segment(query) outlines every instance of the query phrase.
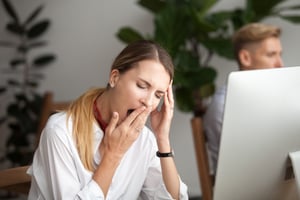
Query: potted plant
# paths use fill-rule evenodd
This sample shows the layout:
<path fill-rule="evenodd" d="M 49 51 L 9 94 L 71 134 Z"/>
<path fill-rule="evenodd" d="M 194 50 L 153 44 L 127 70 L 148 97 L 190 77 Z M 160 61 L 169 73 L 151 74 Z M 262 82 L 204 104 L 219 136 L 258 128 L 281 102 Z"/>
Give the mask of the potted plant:
<path fill-rule="evenodd" d="M 47 42 L 41 38 L 50 27 L 50 19 L 38 19 L 44 7 L 43 5 L 38 6 L 25 20 L 21 20 L 14 7 L 9 0 L 2 0 L 1 3 L 9 19 L 5 27 L 7 32 L 12 35 L 15 39 L 10 41 L 0 41 L 0 46 L 2 47 L 15 49 L 15 53 L 9 63 L 9 67 L 2 69 L 2 73 L 6 73 L 8 78 L 7 80 L 7 84 L 0 88 L 1 97 L 14 100 L 8 102 L 6 109 L 6 113 L 1 117 L 1 125 L 8 125 L 10 133 L 6 142 L 6 149 L 5 158 L 1 159 L 8 159 L 15 165 L 23 165 L 27 164 L 31 161 L 33 150 L 31 146 L 30 137 L 36 133 L 40 110 L 43 98 L 37 91 L 40 80 L 42 80 L 44 76 L 41 70 L 55 60 L 55 55 L 51 53 L 32 53 L 32 51 L 47 45 Z"/>
<path fill-rule="evenodd" d="M 129 43 L 139 39 L 149 39 L 157 41 L 169 51 L 174 61 L 175 69 L 174 86 L 176 102 L 178 109 L 184 112 L 193 112 L 193 116 L 202 116 L 205 111 L 205 100 L 213 94 L 215 89 L 215 81 L 217 74 L 215 69 L 210 63 L 214 55 L 218 55 L 225 58 L 230 59 L 234 59 L 231 41 L 231 37 L 234 31 L 246 23 L 260 21 L 268 17 L 279 17 L 285 20 L 296 23 L 300 23 L 300 15 L 291 15 L 284 14 L 285 11 L 300 10 L 300 4 L 286 7 L 281 6 L 284 0 L 270 0 L 266 1 L 256 0 L 247 0 L 244 8 L 237 8 L 230 10 L 223 10 L 212 12 L 211 10 L 218 0 L 170 0 L 166 1 L 156 0 L 139 0 L 138 4 L 153 13 L 154 17 L 154 33 L 144 36 L 132 27 L 121 27 L 117 34 L 118 38 L 125 43 Z"/>

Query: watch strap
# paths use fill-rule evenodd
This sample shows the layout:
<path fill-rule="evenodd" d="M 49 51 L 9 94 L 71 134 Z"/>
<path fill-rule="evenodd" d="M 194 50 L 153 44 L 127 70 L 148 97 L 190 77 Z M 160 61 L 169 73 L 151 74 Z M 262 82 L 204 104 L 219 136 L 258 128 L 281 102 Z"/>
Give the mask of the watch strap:
<path fill-rule="evenodd" d="M 156 156 L 161 158 L 164 157 L 174 157 L 174 155 L 173 151 L 165 153 L 162 153 L 158 151 L 156 152 Z"/>

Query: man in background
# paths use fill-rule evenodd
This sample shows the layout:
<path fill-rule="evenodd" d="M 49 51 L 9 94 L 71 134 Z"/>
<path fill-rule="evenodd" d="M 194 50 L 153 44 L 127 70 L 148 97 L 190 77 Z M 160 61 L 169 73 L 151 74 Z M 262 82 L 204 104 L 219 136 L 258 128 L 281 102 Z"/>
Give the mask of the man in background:
<path fill-rule="evenodd" d="M 240 70 L 250 70 L 272 68 L 283 67 L 282 54 L 282 48 L 280 39 L 281 29 L 275 26 L 259 23 L 251 23 L 244 26 L 237 31 L 235 33 L 232 40 L 234 49 L 235 58 L 238 64 Z M 226 90 L 226 84 L 217 90 L 212 99 L 203 118 L 204 128 L 207 139 L 208 149 L 210 157 L 212 174 L 216 173 L 220 142 L 223 118 Z"/>

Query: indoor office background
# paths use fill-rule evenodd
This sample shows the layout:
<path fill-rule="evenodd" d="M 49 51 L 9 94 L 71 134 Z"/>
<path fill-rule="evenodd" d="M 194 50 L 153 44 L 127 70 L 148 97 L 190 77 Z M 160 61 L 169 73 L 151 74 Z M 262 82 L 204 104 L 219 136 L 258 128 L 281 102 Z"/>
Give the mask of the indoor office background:
<path fill-rule="evenodd" d="M 144 33 L 152 33 L 153 27 L 152 17 L 151 13 L 136 4 L 137 0 L 42 0 L 12 0 L 18 11 L 24 17 L 41 3 L 45 5 L 45 9 L 42 13 L 43 17 L 50 18 L 52 25 L 47 33 L 44 37 L 49 43 L 43 50 L 55 53 L 57 57 L 56 61 L 48 67 L 44 69 L 45 78 L 41 83 L 39 89 L 41 92 L 48 91 L 52 91 L 56 100 L 71 100 L 77 97 L 90 87 L 97 86 L 105 86 L 111 65 L 113 59 L 124 46 L 116 36 L 117 31 L 122 27 L 128 25 L 137 29 Z M 200 196 L 201 193 L 199 183 L 193 143 L 190 122 L 192 114 L 188 113 L 182 113 L 176 109 L 174 117 L 171 133 L 172 146 L 175 151 L 175 160 L 182 179 L 188 186 L 190 196 Z M 265 22 L 280 26 L 284 30 L 281 38 L 283 47 L 283 59 L 286 66 L 293 66 L 300 65 L 299 56 L 299 43 L 300 27 L 278 19 L 269 19 Z M 235 62 L 226 60 L 215 56 L 211 65 L 216 67 L 218 73 L 217 82 L 218 86 L 225 83 L 228 74 L 232 71 L 237 69 Z M 213 9 L 223 9 L 244 6 L 245 0 L 221 0 Z M 7 19 L 2 7 L 0 9 L 0 40 L 7 39 L 11 37 L 4 29 Z M 14 51 L 4 48 L 0 48 L 0 63 L 1 69 L 6 66 Z M 1 150 L 3 150 L 5 133 L 5 128 L 1 126 Z M 2 72 L 0 75 L 0 85 L 6 81 Z M 0 110 L 4 113 L 5 106 L 2 100 Z M 286 3 L 299 3 L 299 0 L 290 0 Z"/>

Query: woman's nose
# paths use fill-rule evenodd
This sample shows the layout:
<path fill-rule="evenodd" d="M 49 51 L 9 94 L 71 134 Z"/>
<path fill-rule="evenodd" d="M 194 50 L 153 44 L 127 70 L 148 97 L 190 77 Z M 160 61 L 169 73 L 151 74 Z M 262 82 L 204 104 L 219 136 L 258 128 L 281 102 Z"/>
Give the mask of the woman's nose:
<path fill-rule="evenodd" d="M 153 105 L 153 95 L 151 94 L 149 94 L 143 98 L 142 101 L 142 102 L 144 106 L 148 107 Z"/>

